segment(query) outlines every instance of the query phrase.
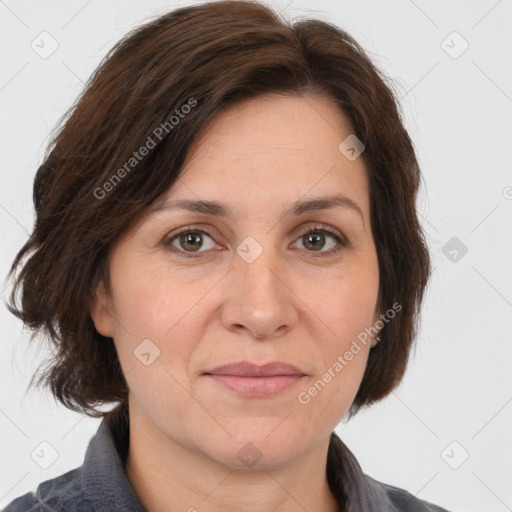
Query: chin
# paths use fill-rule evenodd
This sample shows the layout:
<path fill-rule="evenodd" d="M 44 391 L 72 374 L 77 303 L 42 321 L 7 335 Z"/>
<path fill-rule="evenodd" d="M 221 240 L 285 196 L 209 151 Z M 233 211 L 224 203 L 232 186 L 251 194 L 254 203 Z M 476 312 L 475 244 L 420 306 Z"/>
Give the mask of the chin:
<path fill-rule="evenodd" d="M 224 465 L 233 469 L 244 469 L 264 470 L 277 469 L 287 466 L 295 459 L 308 452 L 314 445 L 315 440 L 313 438 L 309 440 L 305 438 L 304 433 L 293 424 L 286 424 L 287 420 L 278 422 L 275 418 L 265 420 L 253 418 L 250 426 L 240 426 L 237 430 L 233 427 L 229 431 L 233 436 L 216 445 L 215 453 L 211 457 Z"/>

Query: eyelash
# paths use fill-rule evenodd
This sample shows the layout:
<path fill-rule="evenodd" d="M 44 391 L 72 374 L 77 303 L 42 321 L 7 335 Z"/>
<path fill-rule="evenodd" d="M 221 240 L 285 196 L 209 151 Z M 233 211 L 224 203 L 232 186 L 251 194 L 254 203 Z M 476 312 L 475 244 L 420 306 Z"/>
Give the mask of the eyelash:
<path fill-rule="evenodd" d="M 340 237 L 337 233 L 327 226 L 323 225 L 317 225 L 302 234 L 299 238 L 303 237 L 309 234 L 313 234 L 326 233 L 334 238 L 338 244 L 336 247 L 328 251 L 316 253 L 313 251 L 309 251 L 313 257 L 321 257 L 332 256 L 336 254 L 341 250 L 349 246 L 348 241 L 344 238 Z M 207 251 L 188 252 L 175 248 L 172 244 L 174 240 L 185 234 L 192 233 L 199 233 L 204 234 L 213 239 L 213 238 L 207 231 L 193 227 L 188 227 L 180 231 L 166 236 L 162 242 L 163 245 L 170 251 L 186 258 L 196 258 L 202 256 L 202 253 L 207 252 Z"/>

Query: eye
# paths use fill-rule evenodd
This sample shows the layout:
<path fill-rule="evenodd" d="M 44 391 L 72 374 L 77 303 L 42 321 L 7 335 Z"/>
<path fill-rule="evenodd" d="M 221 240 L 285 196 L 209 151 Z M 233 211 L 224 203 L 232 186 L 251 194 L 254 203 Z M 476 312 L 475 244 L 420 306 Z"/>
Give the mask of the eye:
<path fill-rule="evenodd" d="M 321 256 L 330 255 L 336 253 L 348 244 L 337 234 L 329 228 L 325 226 L 316 226 L 302 235 L 298 240 L 302 245 L 301 250 L 302 248 L 310 252 L 316 252 L 320 254 L 313 254 L 313 256 Z M 327 246 L 328 250 L 321 250 Z M 330 243 L 327 241 L 331 239 Z"/>
<path fill-rule="evenodd" d="M 174 252 L 191 253 L 203 252 L 214 247 L 213 240 L 207 232 L 196 228 L 187 228 L 164 239 L 163 244 L 170 250 Z M 211 240 L 211 243 L 204 244 L 204 238 L 206 237 Z M 193 257 L 193 253 L 189 255 Z"/>

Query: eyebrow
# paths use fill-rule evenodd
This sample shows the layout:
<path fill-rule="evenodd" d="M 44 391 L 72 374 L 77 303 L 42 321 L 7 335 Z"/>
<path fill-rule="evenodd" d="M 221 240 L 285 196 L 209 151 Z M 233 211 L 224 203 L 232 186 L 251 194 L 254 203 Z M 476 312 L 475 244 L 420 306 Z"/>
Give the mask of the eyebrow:
<path fill-rule="evenodd" d="M 306 200 L 299 200 L 293 203 L 290 208 L 281 213 L 280 219 L 288 215 L 298 216 L 308 212 L 326 210 L 336 208 L 341 208 L 354 211 L 360 216 L 364 226 L 364 217 L 361 209 L 353 200 L 346 196 L 341 194 L 318 197 Z M 178 199 L 174 200 L 168 200 L 155 207 L 151 212 L 158 212 L 167 210 L 182 209 L 197 213 L 226 218 L 231 219 L 235 217 L 233 210 L 228 206 L 216 201 Z"/>

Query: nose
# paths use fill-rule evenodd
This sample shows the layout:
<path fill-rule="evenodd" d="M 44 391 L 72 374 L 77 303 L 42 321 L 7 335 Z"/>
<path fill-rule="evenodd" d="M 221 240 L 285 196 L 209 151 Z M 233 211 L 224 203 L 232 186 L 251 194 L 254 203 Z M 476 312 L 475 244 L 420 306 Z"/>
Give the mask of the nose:
<path fill-rule="evenodd" d="M 257 259 L 249 263 L 238 255 L 234 256 L 233 267 L 226 277 L 224 284 L 224 301 L 221 314 L 221 322 L 226 329 L 241 334 L 245 332 L 255 338 L 273 338 L 281 336 L 293 328 L 298 321 L 297 304 L 298 299 L 293 292 L 289 276 L 285 275 L 282 265 L 277 265 L 277 256 L 267 248 Z"/>

